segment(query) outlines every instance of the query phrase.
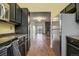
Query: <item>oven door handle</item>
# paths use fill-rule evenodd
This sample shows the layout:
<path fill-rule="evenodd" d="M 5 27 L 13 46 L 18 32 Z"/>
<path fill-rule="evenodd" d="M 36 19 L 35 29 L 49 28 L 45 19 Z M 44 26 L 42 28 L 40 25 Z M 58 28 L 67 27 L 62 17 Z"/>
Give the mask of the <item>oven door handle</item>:
<path fill-rule="evenodd" d="M 79 48 L 69 43 L 66 44 L 76 49 L 77 50 L 79 50 Z"/>

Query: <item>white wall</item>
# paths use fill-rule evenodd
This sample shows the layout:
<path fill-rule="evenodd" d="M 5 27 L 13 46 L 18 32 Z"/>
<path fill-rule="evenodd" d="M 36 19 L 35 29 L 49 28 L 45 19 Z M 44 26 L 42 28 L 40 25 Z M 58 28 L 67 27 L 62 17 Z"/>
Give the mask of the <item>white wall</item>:
<path fill-rule="evenodd" d="M 52 42 L 52 48 L 54 49 L 55 53 L 55 54 L 59 56 L 60 54 L 60 21 L 56 21 L 52 21 L 52 27 L 51 25 L 52 28 L 51 33 L 52 37 L 51 42 L 52 40 L 51 44 Z M 59 20 L 59 18 L 57 19 Z"/>
<path fill-rule="evenodd" d="M 75 14 L 61 14 L 61 19 L 62 31 L 62 40 L 61 38 L 62 42 L 61 45 L 62 43 L 62 54 L 63 56 L 66 55 L 66 35 L 79 35 L 79 23 L 78 25 L 75 21 Z"/>
<path fill-rule="evenodd" d="M 55 54 L 59 56 L 60 54 L 60 35 L 59 31 L 60 31 L 58 28 L 57 30 L 53 30 L 53 38 L 52 43 L 53 41 L 52 45 L 55 52 Z"/>

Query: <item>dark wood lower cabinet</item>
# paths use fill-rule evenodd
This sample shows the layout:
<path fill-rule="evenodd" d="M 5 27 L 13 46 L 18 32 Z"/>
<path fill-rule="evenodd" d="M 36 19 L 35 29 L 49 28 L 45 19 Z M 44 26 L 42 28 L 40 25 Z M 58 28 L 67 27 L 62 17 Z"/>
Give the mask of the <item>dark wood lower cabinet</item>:
<path fill-rule="evenodd" d="M 0 56 L 5 56 L 6 55 L 6 56 L 26 56 L 29 50 L 30 47 L 30 40 L 28 40 L 27 36 L 18 37 L 19 38 L 13 39 L 12 41 L 6 42 L 0 45 Z M 22 55 L 18 54 L 18 48 L 21 54 Z M 16 41 L 18 42 L 16 43 Z M 7 46 L 6 48 L 5 46 Z M 18 47 L 17 49 L 16 47 Z M 13 43 L 13 42 L 15 42 Z M 17 40 L 18 40 L 18 41 Z M 17 44 L 18 43 L 18 44 Z M 3 48 L 2 48 L 3 47 Z"/>
<path fill-rule="evenodd" d="M 22 56 L 25 56 L 25 43 L 23 41 L 20 45 L 19 43 L 19 48 Z"/>
<path fill-rule="evenodd" d="M 25 43 L 25 53 L 27 56 L 28 50 L 28 40 L 26 38 Z"/>
<path fill-rule="evenodd" d="M 30 44 L 30 39 L 28 39 L 28 51 L 30 47 L 31 42 Z"/>
<path fill-rule="evenodd" d="M 20 37 L 18 44 L 19 42 L 19 49 L 22 56 L 26 56 L 30 47 L 30 40 L 26 37 L 22 37 L 21 39 Z"/>
<path fill-rule="evenodd" d="M 24 37 L 22 37 L 18 39 L 19 41 L 18 40 L 19 48 L 20 52 L 22 56 L 25 56 L 25 44 Z"/>

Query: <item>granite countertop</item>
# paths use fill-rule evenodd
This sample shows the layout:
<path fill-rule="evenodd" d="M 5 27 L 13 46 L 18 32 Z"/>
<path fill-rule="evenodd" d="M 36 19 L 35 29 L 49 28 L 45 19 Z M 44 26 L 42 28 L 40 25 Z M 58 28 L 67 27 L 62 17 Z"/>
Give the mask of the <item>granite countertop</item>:
<path fill-rule="evenodd" d="M 15 36 L 7 36 L 5 37 L 1 37 L 0 40 L 0 44 L 4 42 L 6 42 L 10 40 L 12 40 L 16 38 Z"/>
<path fill-rule="evenodd" d="M 25 36 L 27 37 L 27 34 L 9 34 L 11 35 L 7 34 L 9 35 L 5 34 L 7 35 L 0 35 L 0 44 L 2 44 L 8 42 L 9 42 L 18 38 Z"/>
<path fill-rule="evenodd" d="M 79 40 L 79 35 L 68 35 L 70 36 L 66 36 L 77 40 Z"/>

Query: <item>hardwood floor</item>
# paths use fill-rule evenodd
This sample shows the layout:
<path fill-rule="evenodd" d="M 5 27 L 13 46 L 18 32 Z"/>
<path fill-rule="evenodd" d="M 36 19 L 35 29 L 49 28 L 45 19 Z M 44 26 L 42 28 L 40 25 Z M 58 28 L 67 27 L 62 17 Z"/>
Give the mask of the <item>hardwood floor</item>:
<path fill-rule="evenodd" d="M 42 34 L 38 34 L 32 39 L 31 40 L 31 46 L 29 51 L 28 52 L 27 56 L 55 56 L 55 54 L 53 50 L 53 49 L 50 48 L 50 41 L 49 37 L 46 36 Z"/>

